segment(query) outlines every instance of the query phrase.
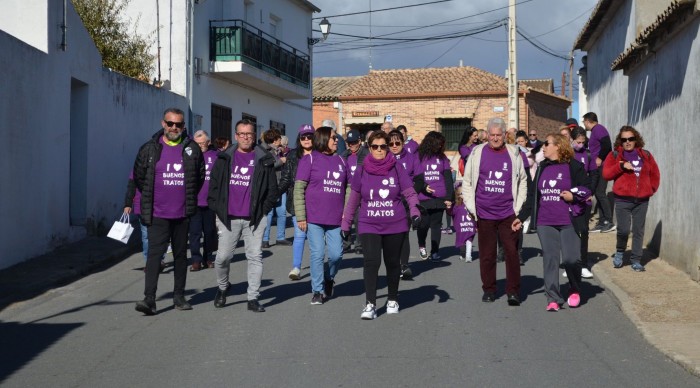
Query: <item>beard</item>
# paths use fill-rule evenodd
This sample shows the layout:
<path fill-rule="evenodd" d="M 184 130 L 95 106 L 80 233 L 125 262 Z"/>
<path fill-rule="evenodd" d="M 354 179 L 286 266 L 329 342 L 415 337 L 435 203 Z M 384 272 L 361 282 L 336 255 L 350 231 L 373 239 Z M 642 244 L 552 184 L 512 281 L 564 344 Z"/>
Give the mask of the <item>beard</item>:
<path fill-rule="evenodd" d="M 182 130 L 178 130 L 177 132 L 173 132 L 166 130 L 165 133 L 166 139 L 168 139 L 170 141 L 175 141 L 179 139 L 182 133 Z"/>

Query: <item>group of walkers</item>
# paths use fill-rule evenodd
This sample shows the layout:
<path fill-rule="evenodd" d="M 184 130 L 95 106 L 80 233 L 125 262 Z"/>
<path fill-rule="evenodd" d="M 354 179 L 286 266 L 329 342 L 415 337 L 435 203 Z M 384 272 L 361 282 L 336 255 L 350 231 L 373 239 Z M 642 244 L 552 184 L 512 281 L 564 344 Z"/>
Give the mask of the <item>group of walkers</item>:
<path fill-rule="evenodd" d="M 529 232 L 537 232 L 542 247 L 544 287 L 548 311 L 557 311 L 565 303 L 574 308 L 580 304 L 580 277 L 590 277 L 587 248 L 592 195 L 605 191 L 607 180 L 614 180 L 618 238 L 613 265 L 621 268 L 631 224 L 633 232 L 632 269 L 642 272 L 641 250 L 648 199 L 659 187 L 659 170 L 636 128 L 622 126 L 613 150 L 607 130 L 598 123 L 594 113 L 584 114 L 584 126 L 593 133 L 587 140 L 586 130 L 572 123 L 538 141 L 536 132 L 510 134 L 502 118 L 489 119 L 484 132 L 468 127 L 459 146 L 456 167 L 445 154 L 445 137 L 438 131 L 428 132 L 419 144 L 410 137 L 405 126 L 394 128 L 390 121 L 362 137 L 357 129 L 350 130 L 344 139 L 345 151 L 338 152 L 339 137 L 333 125 L 318 127 L 300 126 L 293 150 L 277 130 L 267 130 L 257 144 L 255 123 L 243 119 L 235 124 L 235 142 L 231 145 L 219 140 L 214 148 L 206 132 L 197 130 L 191 140 L 185 132 L 183 111 L 172 108 L 165 110 L 160 130 L 140 148 L 129 181 L 124 210 L 140 214 L 146 262 L 144 299 L 136 303 L 136 310 L 150 316 L 156 313 L 156 289 L 164 255 L 171 244 L 174 261 L 174 307 L 180 311 L 192 308 L 184 296 L 188 240 L 191 253 L 191 271 L 214 267 L 218 284 L 213 306 L 223 308 L 228 297 L 230 262 L 242 238 L 247 262 L 247 308 L 255 313 L 266 311 L 259 299 L 263 268 L 262 249 L 268 247 L 273 212 L 277 215 L 277 245 L 292 245 L 290 280 L 301 280 L 302 258 L 307 238 L 310 252 L 311 305 L 320 305 L 332 298 L 343 254 L 352 250 L 362 254 L 365 301 L 360 318 L 370 320 L 377 317 L 377 281 L 383 257 L 388 289 L 386 314 L 399 313 L 399 283 L 411 278 L 409 229 L 417 230 L 419 258 L 438 262 L 444 213 L 453 221 L 461 261 L 472 262 L 474 237 L 478 236 L 479 260 L 484 303 L 497 299 L 496 273 L 499 249 L 505 262 L 507 304 L 520 306 L 520 271 L 523 226 L 529 224 Z M 598 200 L 601 217 L 593 231 L 614 231 L 609 209 Z M 288 212 L 291 216 L 295 234 L 291 242 L 284 237 Z M 559 268 L 564 268 L 569 285 L 566 295 L 559 287 Z M 592 147 L 594 138 L 601 146 Z"/>

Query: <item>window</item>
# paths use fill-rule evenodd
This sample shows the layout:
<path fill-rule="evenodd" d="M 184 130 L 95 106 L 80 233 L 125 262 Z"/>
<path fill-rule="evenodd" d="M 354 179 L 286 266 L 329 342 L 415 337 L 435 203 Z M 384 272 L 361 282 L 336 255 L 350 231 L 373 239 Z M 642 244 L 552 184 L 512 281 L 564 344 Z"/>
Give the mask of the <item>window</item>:
<path fill-rule="evenodd" d="M 471 126 L 471 119 L 465 118 L 444 119 L 440 118 L 438 121 L 440 129 L 446 139 L 445 151 L 457 151 L 458 146 L 464 132 L 467 128 Z"/>
<path fill-rule="evenodd" d="M 230 140 L 232 139 L 231 133 L 232 127 L 232 112 L 231 108 L 226 107 L 214 104 L 211 104 L 211 135 L 212 141 L 218 137 L 224 137 Z"/>
<path fill-rule="evenodd" d="M 279 131 L 282 135 L 286 135 L 286 127 L 284 123 L 278 122 L 271 120 L 270 121 L 270 129 L 275 129 Z"/>
<path fill-rule="evenodd" d="M 269 34 L 274 37 L 278 39 L 282 38 L 281 34 L 282 32 L 282 19 L 276 16 L 277 15 L 270 14 L 269 26 Z"/>

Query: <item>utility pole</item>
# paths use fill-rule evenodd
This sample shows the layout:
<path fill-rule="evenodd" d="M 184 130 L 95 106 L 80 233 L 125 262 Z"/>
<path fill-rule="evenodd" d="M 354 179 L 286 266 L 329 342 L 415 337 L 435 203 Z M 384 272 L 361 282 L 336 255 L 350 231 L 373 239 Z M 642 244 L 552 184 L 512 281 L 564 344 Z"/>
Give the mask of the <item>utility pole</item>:
<path fill-rule="evenodd" d="M 516 15 L 515 0 L 509 0 L 508 48 L 509 52 L 508 81 L 508 124 L 509 128 L 514 128 L 519 129 L 519 106 L 517 71 L 516 48 Z"/>
<path fill-rule="evenodd" d="M 572 101 L 572 103 L 569 107 L 568 112 L 568 116 L 569 118 L 573 117 L 573 103 L 574 99 L 573 94 L 573 74 L 574 58 L 573 49 L 570 53 L 570 58 L 569 79 L 569 97 Z"/>

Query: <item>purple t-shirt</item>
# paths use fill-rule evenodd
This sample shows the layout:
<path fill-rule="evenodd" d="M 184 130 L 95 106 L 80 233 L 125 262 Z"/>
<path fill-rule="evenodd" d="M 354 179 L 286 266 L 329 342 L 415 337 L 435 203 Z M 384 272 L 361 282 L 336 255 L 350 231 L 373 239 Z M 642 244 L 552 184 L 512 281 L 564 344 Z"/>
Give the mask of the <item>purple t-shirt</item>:
<path fill-rule="evenodd" d="M 348 180 L 346 161 L 336 154 L 332 155 L 324 154 L 314 150 L 311 154 L 303 156 L 299 163 L 295 180 L 308 182 L 305 194 L 306 212 L 307 222 L 321 225 L 340 226 L 345 200 L 345 193 Z"/>
<path fill-rule="evenodd" d="M 477 216 L 484 219 L 491 220 L 499 220 L 507 218 L 514 215 L 512 187 L 512 163 L 506 146 L 497 151 L 487 145 L 483 149 L 481 157 L 480 168 L 475 197 Z"/>
<path fill-rule="evenodd" d="M 404 149 L 408 152 L 414 154 L 412 153 L 416 153 L 419 146 L 419 145 L 415 140 L 411 139 L 407 141 L 406 141 L 404 145 Z"/>
<path fill-rule="evenodd" d="M 406 211 L 401 199 L 403 190 L 412 187 L 412 183 L 407 174 L 403 173 L 402 168 L 397 165 L 384 176 L 374 175 L 369 173 L 360 167 L 357 174 L 353 175 L 351 186 L 354 191 L 358 191 L 361 195 L 361 201 L 358 222 L 358 230 L 360 234 L 366 233 L 379 234 L 393 234 L 407 232 L 408 228 Z"/>
<path fill-rule="evenodd" d="M 207 198 L 209 187 L 210 175 L 213 165 L 216 160 L 218 152 L 214 150 L 208 150 L 203 154 L 205 166 L 205 180 L 201 189 L 198 195 L 198 206 L 203 207 L 207 207 Z"/>
<path fill-rule="evenodd" d="M 235 217 L 250 217 L 250 202 L 252 186 L 251 184 L 255 167 L 255 151 L 247 152 L 242 152 L 236 150 L 232 159 L 229 187 L 228 214 Z"/>
<path fill-rule="evenodd" d="M 358 158 L 357 153 L 352 153 L 348 156 L 347 161 L 347 165 L 349 169 L 350 175 L 350 177 L 354 176 L 354 174 L 357 168 L 358 164 Z"/>
<path fill-rule="evenodd" d="M 635 150 L 631 151 L 623 151 L 623 160 L 630 162 L 632 165 L 634 173 L 638 178 L 642 169 L 643 164 L 643 160 L 636 148 Z"/>
<path fill-rule="evenodd" d="M 154 196 L 153 199 L 153 217 L 168 219 L 175 219 L 185 217 L 185 200 L 186 196 L 185 187 L 185 175 L 182 154 L 183 150 L 182 143 L 174 146 L 167 145 L 161 137 L 160 142 L 162 149 L 161 156 L 155 166 Z"/>
<path fill-rule="evenodd" d="M 599 154 L 601 150 L 601 140 L 605 137 L 609 137 L 609 133 L 607 129 L 603 126 L 597 123 L 591 130 L 591 134 L 589 140 L 589 149 L 591 153 L 591 158 L 595 161 Z"/>
<path fill-rule="evenodd" d="M 414 161 L 416 157 L 415 154 L 410 153 L 404 148 L 399 155 L 394 155 L 396 159 L 396 165 L 402 167 L 404 171 L 408 174 L 408 176 L 412 181 L 414 174 Z"/>
<path fill-rule="evenodd" d="M 446 184 L 443 172 L 450 169 L 450 164 L 448 158 L 441 156 L 435 156 L 421 160 L 418 154 L 416 154 L 414 160 L 414 166 L 413 170 L 414 176 L 423 173 L 425 184 L 430 186 L 430 188 L 435 191 L 429 195 L 422 192 L 418 194 L 419 201 L 423 201 L 432 199 L 445 197 L 447 193 Z"/>
<path fill-rule="evenodd" d="M 460 155 L 460 157 L 466 161 L 466 160 L 471 153 L 471 152 L 476 145 L 477 144 L 464 144 L 460 146 L 458 151 Z"/>
<path fill-rule="evenodd" d="M 589 172 L 597 169 L 595 162 L 596 161 L 592 158 L 592 154 L 590 154 L 589 150 L 584 147 L 579 151 L 574 148 L 574 159 L 580 162 L 584 165 L 585 171 Z"/>
<path fill-rule="evenodd" d="M 537 221 L 537 225 L 558 226 L 567 225 L 571 225 L 571 219 L 569 213 L 569 204 L 560 197 L 561 192 L 571 190 L 571 179 L 569 166 L 566 162 L 547 166 L 541 173 L 539 181 L 537 183 L 540 195 Z"/>
<path fill-rule="evenodd" d="M 456 231 L 455 247 L 462 247 L 466 242 L 468 240 L 472 241 L 476 232 L 476 224 L 469 214 L 464 205 L 459 205 L 454 207 L 452 215 L 453 225 Z"/>

